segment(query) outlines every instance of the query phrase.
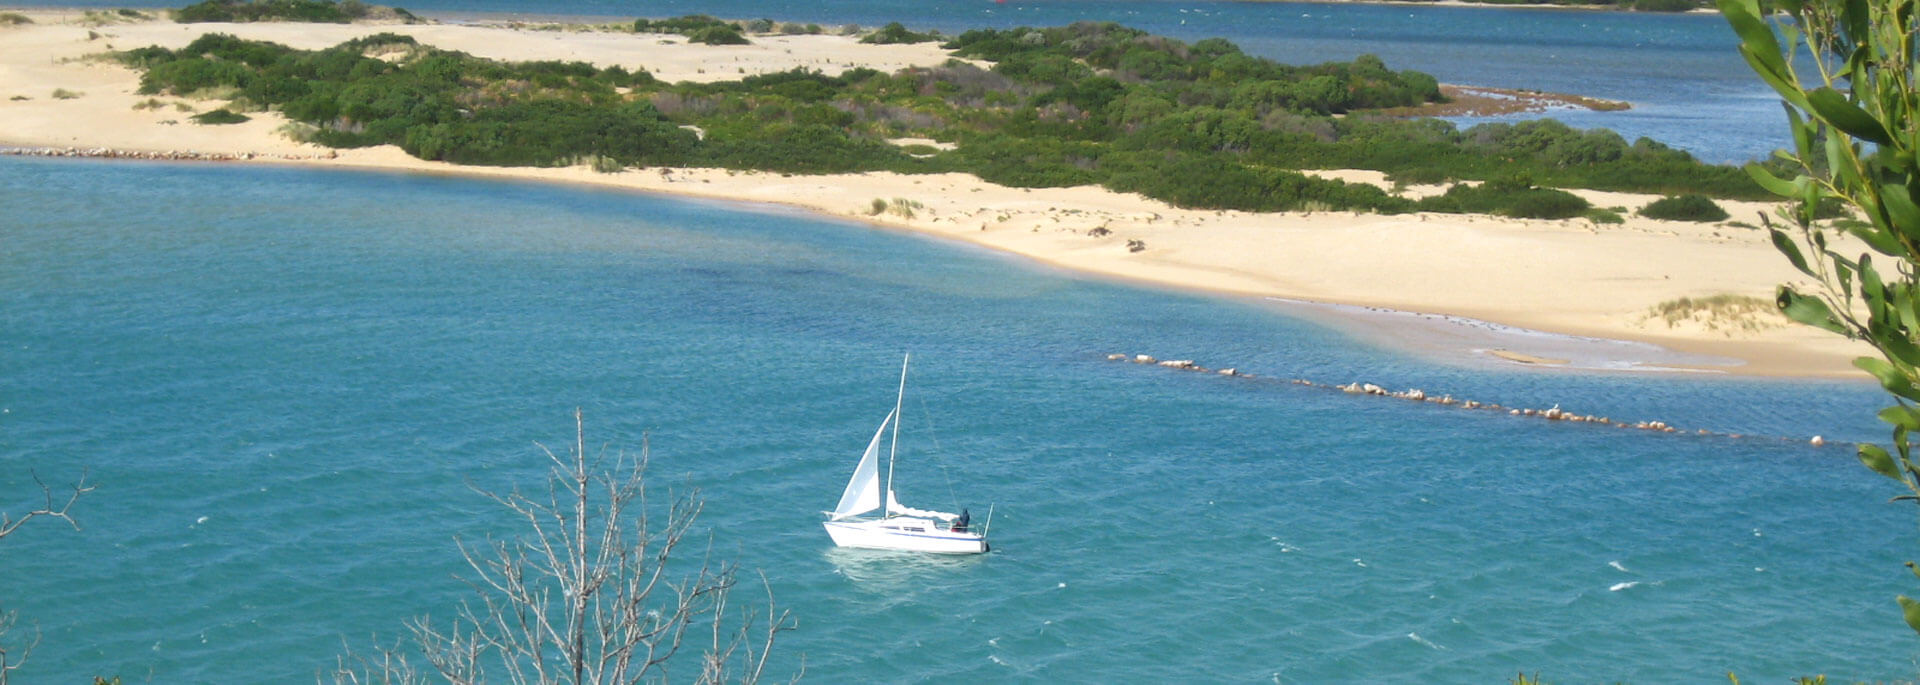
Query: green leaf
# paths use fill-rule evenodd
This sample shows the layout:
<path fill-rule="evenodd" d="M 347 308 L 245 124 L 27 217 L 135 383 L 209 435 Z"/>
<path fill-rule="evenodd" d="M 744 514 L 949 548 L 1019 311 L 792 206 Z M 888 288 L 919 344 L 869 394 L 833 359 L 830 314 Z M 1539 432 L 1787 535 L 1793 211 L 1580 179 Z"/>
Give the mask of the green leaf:
<path fill-rule="evenodd" d="M 1783 314 L 1794 321 L 1845 335 L 1852 334 L 1833 314 L 1825 302 L 1819 298 L 1802 295 L 1785 286 L 1779 286 L 1776 295 L 1776 303 Z"/>
<path fill-rule="evenodd" d="M 1869 444 L 1860 444 L 1858 448 L 1857 456 L 1862 463 L 1875 472 L 1892 479 L 1903 480 L 1900 473 L 1891 456 L 1885 449 Z"/>
<path fill-rule="evenodd" d="M 1898 405 L 1882 409 L 1877 415 L 1884 422 L 1911 430 L 1920 430 L 1920 414 L 1916 414 L 1915 410 L 1903 405 Z M 1863 444 L 1863 449 L 1872 446 Z"/>
<path fill-rule="evenodd" d="M 1717 5 L 1733 30 L 1742 40 L 1741 50 L 1748 60 L 1762 76 L 1772 81 L 1777 78 L 1784 79 L 1789 73 L 1779 45 L 1771 26 L 1762 19 L 1757 0 L 1717 0 Z"/>
<path fill-rule="evenodd" d="M 1887 353 L 1893 359 L 1908 367 L 1920 367 L 1920 348 L 1901 331 L 1888 326 L 1887 332 L 1883 335 L 1879 335 Z"/>
<path fill-rule="evenodd" d="M 1898 183 L 1886 183 L 1881 186 L 1881 206 L 1896 231 L 1910 240 L 1920 241 L 1915 239 L 1920 236 L 1920 205 L 1916 205 L 1910 190 L 1906 185 Z"/>
<path fill-rule="evenodd" d="M 1804 120 L 1800 114 L 1800 110 L 1783 102 L 1782 105 L 1788 116 L 1790 123 L 1790 129 L 1795 145 L 1795 149 L 1799 159 L 1806 159 L 1812 154 L 1814 136 L 1816 132 L 1816 126 Z"/>
<path fill-rule="evenodd" d="M 1790 180 L 1778 178 L 1758 163 L 1749 163 L 1743 169 L 1746 173 L 1765 189 L 1773 194 L 1788 197 L 1795 197 L 1800 195 L 1806 182 L 1803 177 Z"/>
<path fill-rule="evenodd" d="M 1815 116 L 1854 137 L 1882 145 L 1891 144 L 1893 139 L 1881 122 L 1847 99 L 1845 95 L 1830 87 L 1825 86 L 1806 93 L 1806 98 L 1812 112 Z"/>
<path fill-rule="evenodd" d="M 1769 53 L 1757 52 L 1745 44 L 1737 48 L 1752 69 L 1789 104 L 1804 109 L 1810 109 L 1803 91 L 1799 90 L 1795 82 L 1781 67 L 1775 65 L 1782 60 L 1776 52 L 1772 54 L 1774 60 L 1768 61 L 1763 55 Z"/>
<path fill-rule="evenodd" d="M 1904 618 L 1909 627 L 1920 633 L 1920 602 L 1903 595 L 1898 597 L 1898 601 L 1902 608 Z"/>
<path fill-rule="evenodd" d="M 1871 224 L 1860 222 L 1835 224 L 1843 227 L 1849 234 L 1853 235 L 1866 243 L 1876 251 L 1886 255 L 1898 257 L 1905 253 L 1903 246 L 1886 231 L 1880 230 Z"/>
<path fill-rule="evenodd" d="M 1863 370 L 1874 376 L 1888 392 L 1904 398 L 1920 401 L 1920 391 L 1916 391 L 1911 379 L 1899 369 L 1883 359 L 1871 357 L 1858 357 L 1853 362 L 1854 366 Z"/>
<path fill-rule="evenodd" d="M 1810 276 L 1817 276 L 1809 267 L 1796 242 L 1783 231 L 1776 229 L 1769 229 L 1769 234 L 1772 241 L 1777 250 L 1787 257 L 1796 269 Z"/>
<path fill-rule="evenodd" d="M 1886 289 L 1876 270 L 1872 265 L 1870 256 L 1864 254 L 1856 266 L 1860 282 L 1860 292 L 1867 301 L 1871 315 L 1877 316 L 1886 305 Z"/>
<path fill-rule="evenodd" d="M 1846 0 L 1842 17 L 1848 39 L 1863 48 L 1862 50 L 1856 50 L 1855 59 L 1864 62 L 1864 48 L 1871 40 L 1870 14 L 1866 0 Z"/>

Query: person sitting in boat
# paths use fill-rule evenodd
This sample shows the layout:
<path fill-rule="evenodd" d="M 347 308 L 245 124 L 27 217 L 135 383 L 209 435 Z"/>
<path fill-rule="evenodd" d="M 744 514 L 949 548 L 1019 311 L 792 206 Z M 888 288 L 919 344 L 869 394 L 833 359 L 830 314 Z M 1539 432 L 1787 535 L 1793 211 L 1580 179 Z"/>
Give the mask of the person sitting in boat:
<path fill-rule="evenodd" d="M 970 519 L 970 514 L 969 510 L 963 508 L 963 512 L 955 520 L 950 528 L 951 532 L 962 533 L 967 532 Z"/>

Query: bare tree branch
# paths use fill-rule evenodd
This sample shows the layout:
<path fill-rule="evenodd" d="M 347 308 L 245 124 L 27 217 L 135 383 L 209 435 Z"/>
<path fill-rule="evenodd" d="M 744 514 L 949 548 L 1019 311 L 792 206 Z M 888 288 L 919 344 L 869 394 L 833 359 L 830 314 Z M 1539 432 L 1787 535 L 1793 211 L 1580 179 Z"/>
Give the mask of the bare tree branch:
<path fill-rule="evenodd" d="M 415 645 L 439 677 L 452 684 L 485 683 L 491 673 L 514 685 L 635 683 L 668 679 L 667 663 L 687 645 L 690 630 L 711 630 L 714 638 L 701 656 L 698 683 L 758 682 L 777 635 L 793 628 L 789 614 L 776 608 L 769 583 L 765 615 L 751 609 L 730 612 L 728 597 L 736 582 L 736 566 L 713 559 L 711 539 L 695 563 L 680 548 L 704 506 L 697 492 L 669 499 L 663 525 L 651 519 L 644 478 L 650 448 L 645 438 L 638 459 L 622 453 L 587 455 L 582 415 L 576 410 L 576 441 L 564 455 L 536 443 L 551 465 L 544 494 L 531 496 L 517 488 L 504 494 L 474 488 L 512 513 L 523 529 L 514 540 L 455 541 L 470 571 L 463 579 L 477 596 L 462 603 L 450 628 L 441 629 L 424 616 L 408 623 Z M 404 657 L 387 650 L 365 659 L 348 652 L 331 682 L 350 685 L 421 682 Z"/>
<path fill-rule="evenodd" d="M 95 488 L 86 484 L 86 474 L 84 470 L 78 482 L 71 486 L 71 492 L 65 494 L 65 501 L 56 507 L 52 489 L 43 482 L 36 473 L 30 472 L 35 483 L 42 491 L 44 503 L 41 508 L 29 511 L 16 520 L 4 512 L 0 512 L 0 539 L 7 537 L 28 521 L 43 516 L 62 519 L 68 522 L 76 531 L 81 527 L 68 513 L 75 502 L 83 495 L 91 491 Z"/>
<path fill-rule="evenodd" d="M 11 535 L 27 522 L 37 517 L 47 517 L 65 520 L 76 530 L 80 529 L 79 523 L 68 514 L 75 502 L 83 495 L 92 491 L 95 487 L 86 484 L 87 473 L 84 469 L 77 482 L 71 486 L 71 491 L 63 494 L 65 499 L 57 504 L 53 491 L 35 472 L 30 472 L 32 479 L 42 492 L 43 502 L 41 507 L 27 512 L 16 519 L 6 512 L 0 512 L 0 540 Z M 24 644 L 13 643 L 7 637 L 18 625 L 18 614 L 13 611 L 0 611 L 0 685 L 6 685 L 12 673 L 24 665 L 42 637 L 36 628 Z"/>

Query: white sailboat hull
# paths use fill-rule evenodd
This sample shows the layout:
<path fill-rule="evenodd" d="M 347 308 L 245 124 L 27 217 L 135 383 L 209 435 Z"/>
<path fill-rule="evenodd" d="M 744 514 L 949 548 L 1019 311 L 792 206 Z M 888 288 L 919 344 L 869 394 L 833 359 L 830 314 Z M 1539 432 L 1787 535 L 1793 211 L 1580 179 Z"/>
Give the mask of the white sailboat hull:
<path fill-rule="evenodd" d="M 954 532 L 936 528 L 930 520 L 894 517 L 889 519 L 828 521 L 823 524 L 834 543 L 842 547 L 908 551 L 943 554 L 978 554 L 990 550 L 984 536 L 969 532 Z"/>

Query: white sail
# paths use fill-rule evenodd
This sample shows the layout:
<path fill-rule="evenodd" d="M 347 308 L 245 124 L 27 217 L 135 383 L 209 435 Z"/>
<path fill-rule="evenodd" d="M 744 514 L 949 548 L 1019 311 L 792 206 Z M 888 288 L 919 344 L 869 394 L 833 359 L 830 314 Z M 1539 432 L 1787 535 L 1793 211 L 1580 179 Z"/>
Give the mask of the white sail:
<path fill-rule="evenodd" d="M 957 518 L 956 514 L 944 512 L 911 508 L 900 503 L 893 493 L 889 491 L 887 496 L 888 502 L 888 510 L 895 515 L 912 516 L 937 519 L 943 521 L 951 521 Z"/>
<path fill-rule="evenodd" d="M 831 518 L 838 520 L 867 513 L 881 507 L 881 487 L 877 464 L 881 439 L 889 424 L 894 418 L 894 413 L 890 412 L 871 440 L 853 474 Z"/>

